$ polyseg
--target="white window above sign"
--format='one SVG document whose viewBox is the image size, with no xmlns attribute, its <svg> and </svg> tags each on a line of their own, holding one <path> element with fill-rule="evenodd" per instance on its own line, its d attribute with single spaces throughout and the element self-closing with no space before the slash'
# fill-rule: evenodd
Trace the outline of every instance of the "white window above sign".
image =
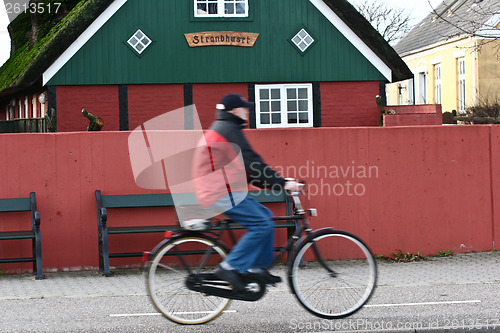
<svg viewBox="0 0 500 333">
<path fill-rule="evenodd" d="M 248 0 L 194 0 L 194 16 L 197 17 L 248 17 Z"/>
<path fill-rule="evenodd" d="M 150 38 L 148 37 L 139 29 L 129 38 L 127 42 L 138 54 L 142 54 L 148 46 L 150 46 L 152 42 Z"/>
</svg>

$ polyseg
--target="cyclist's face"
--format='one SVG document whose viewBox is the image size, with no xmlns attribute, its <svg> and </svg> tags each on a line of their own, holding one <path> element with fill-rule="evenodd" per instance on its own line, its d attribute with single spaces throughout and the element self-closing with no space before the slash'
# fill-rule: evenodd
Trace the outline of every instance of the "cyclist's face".
<svg viewBox="0 0 500 333">
<path fill-rule="evenodd" d="M 248 122 L 249 109 L 247 108 L 242 107 L 231 110 L 230 113 L 235 115 L 244 120 L 246 121 L 244 122 Z"/>
</svg>

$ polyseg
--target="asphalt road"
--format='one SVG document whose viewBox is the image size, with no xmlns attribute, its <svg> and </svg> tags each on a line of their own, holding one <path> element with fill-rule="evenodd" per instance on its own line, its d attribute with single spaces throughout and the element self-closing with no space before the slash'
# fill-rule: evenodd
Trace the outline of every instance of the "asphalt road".
<svg viewBox="0 0 500 333">
<path fill-rule="evenodd" d="M 232 332 L 355 332 L 500 332 L 500 253 L 484 253 L 480 254 L 457 255 L 452 258 L 439 258 L 422 262 L 399 264 L 379 262 L 379 286 L 369 304 L 353 316 L 340 320 L 326 320 L 314 317 L 302 308 L 290 292 L 286 283 L 270 289 L 263 299 L 257 302 L 234 301 L 222 316 L 207 324 L 196 326 L 183 326 L 172 323 L 155 312 L 145 292 L 143 277 L 138 271 L 118 272 L 115 277 L 107 278 L 92 272 L 47 274 L 47 280 L 35 281 L 30 276 L 0 276 L 0 307 L 2 315 L 0 332 Z M 284 269 L 275 271 L 284 276 Z"/>
</svg>

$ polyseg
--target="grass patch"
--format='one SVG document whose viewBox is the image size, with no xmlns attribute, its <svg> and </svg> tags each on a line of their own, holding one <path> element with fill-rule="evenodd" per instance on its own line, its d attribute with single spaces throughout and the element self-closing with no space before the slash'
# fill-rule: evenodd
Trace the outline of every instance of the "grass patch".
<svg viewBox="0 0 500 333">
<path fill-rule="evenodd" d="M 441 257 L 451 257 L 453 256 L 453 252 L 452 250 L 444 251 L 442 250 L 438 252 L 438 256 Z"/>
<path fill-rule="evenodd" d="M 403 263 L 414 262 L 421 261 L 429 259 L 428 258 L 422 255 L 421 255 L 419 251 L 417 254 L 413 254 L 408 252 L 405 253 L 401 250 L 396 251 L 398 252 L 393 252 L 391 257 L 389 257 L 381 255 L 377 256 L 377 259 L 379 259 L 390 262 Z"/>
</svg>

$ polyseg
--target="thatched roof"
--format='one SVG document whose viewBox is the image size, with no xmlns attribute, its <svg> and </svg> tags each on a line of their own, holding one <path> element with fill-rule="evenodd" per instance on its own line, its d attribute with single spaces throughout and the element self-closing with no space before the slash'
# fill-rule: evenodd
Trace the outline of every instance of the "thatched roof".
<svg viewBox="0 0 500 333">
<path fill-rule="evenodd" d="M 13 40 L 12 43 L 16 50 L 0 69 L 0 98 L 25 90 L 36 90 L 42 88 L 41 78 L 43 73 L 74 41 L 104 10 L 113 0 L 82 0 L 73 5 L 70 1 L 66 1 L 70 11 L 63 17 L 57 17 L 43 16 L 43 23 L 40 28 L 36 44 L 30 50 L 27 36 L 31 28 L 31 20 L 28 12 L 20 14 L 9 26 Z"/>
</svg>

